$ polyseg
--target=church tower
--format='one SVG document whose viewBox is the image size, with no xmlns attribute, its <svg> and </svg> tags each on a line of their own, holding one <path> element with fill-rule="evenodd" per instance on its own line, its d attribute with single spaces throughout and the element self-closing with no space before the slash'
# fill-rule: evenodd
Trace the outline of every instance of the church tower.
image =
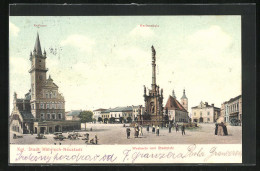
<svg viewBox="0 0 260 171">
<path fill-rule="evenodd" d="M 47 72 L 45 60 L 46 60 L 46 54 L 45 49 L 43 53 L 42 53 L 40 41 L 39 36 L 38 32 L 37 35 L 33 52 L 30 53 L 31 68 L 29 71 L 31 78 L 31 102 L 30 100 L 31 106 L 31 110 L 32 114 L 36 119 L 36 112 L 38 106 L 39 108 L 39 98 L 43 83 L 46 82 L 46 72 Z"/>
<path fill-rule="evenodd" d="M 188 110 L 188 97 L 187 99 L 185 92 L 185 88 L 183 91 L 183 96 L 181 98 L 181 104 L 186 110 L 187 112 Z"/>
</svg>

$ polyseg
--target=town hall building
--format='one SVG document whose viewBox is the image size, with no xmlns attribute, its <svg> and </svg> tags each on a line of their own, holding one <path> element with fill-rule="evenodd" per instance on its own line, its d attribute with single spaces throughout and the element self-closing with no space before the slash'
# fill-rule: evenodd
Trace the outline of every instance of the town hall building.
<svg viewBox="0 0 260 171">
<path fill-rule="evenodd" d="M 54 82 L 50 75 L 47 79 L 46 58 L 47 58 L 45 49 L 42 53 L 38 32 L 37 35 L 33 53 L 31 51 L 30 55 L 31 67 L 29 71 L 31 79 L 31 88 L 27 94 L 26 94 L 24 99 L 18 99 L 16 93 L 14 93 L 13 108 L 10 119 L 10 130 L 21 133 L 49 133 L 80 129 L 80 121 L 74 121 L 76 120 L 69 121 L 65 120 L 65 100 L 63 95 L 59 92 L 59 88 Z"/>
</svg>

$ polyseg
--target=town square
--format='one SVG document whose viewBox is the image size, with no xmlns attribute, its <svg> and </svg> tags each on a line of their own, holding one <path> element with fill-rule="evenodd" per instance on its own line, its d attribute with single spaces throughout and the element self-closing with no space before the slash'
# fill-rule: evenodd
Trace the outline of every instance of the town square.
<svg viewBox="0 0 260 171">
<path fill-rule="evenodd" d="M 193 48 L 190 49 L 184 45 L 172 56 L 171 47 L 154 34 L 162 34 L 164 29 L 160 30 L 163 23 L 157 17 L 153 18 L 160 23 L 156 28 L 151 25 L 137 25 L 134 19 L 126 18 L 134 25 L 129 25 L 129 34 L 125 35 L 128 41 L 124 39 L 118 39 L 102 49 L 93 42 L 103 39 L 99 43 L 105 45 L 103 37 L 88 31 L 95 39 L 80 35 L 69 32 L 67 38 L 57 32 L 62 38 L 56 47 L 50 47 L 48 34 L 57 37 L 48 31 L 48 26 L 51 22 L 43 17 L 42 21 L 46 21 L 46 27 L 36 30 L 34 35 L 30 34 L 31 39 L 27 38 L 28 47 L 24 53 L 28 56 L 21 58 L 25 65 L 23 67 L 27 72 L 22 74 L 27 81 L 25 85 L 21 86 L 26 93 L 21 91 L 19 85 L 23 83 L 14 67 L 18 67 L 15 56 L 10 57 L 11 63 L 10 71 L 11 75 L 9 128 L 10 132 L 9 139 L 10 144 L 39 144 L 62 145 L 66 144 L 89 145 L 144 144 L 242 144 L 242 108 L 240 56 L 239 49 L 240 41 L 235 41 L 240 30 L 232 32 L 235 27 L 231 24 L 227 30 L 223 29 L 223 21 L 235 20 L 238 25 L 240 17 L 223 17 L 214 24 L 207 24 L 212 18 L 193 18 L 203 23 L 195 32 L 187 29 L 184 33 L 177 29 L 181 35 L 188 37 L 182 39 Z M 215 42 L 220 56 L 233 55 L 226 67 L 219 64 L 219 57 L 214 53 L 208 51 L 208 48 L 215 52 Z M 208 53 L 202 54 L 197 45 L 197 39 L 205 34 L 203 48 Z M 148 34 L 146 40 L 139 45 L 136 38 Z M 110 22 L 124 21 L 124 18 L 109 18 Z M 19 56 L 18 50 L 12 44 L 11 52 Z M 66 25 L 68 18 L 54 18 L 61 21 Z M 19 25 L 21 21 L 14 17 L 11 21 Z M 13 23 L 9 26 L 15 30 L 18 36 L 17 27 Z M 218 41 L 218 35 L 222 38 L 219 42 L 211 41 L 212 36 Z M 101 35 L 106 35 L 106 30 L 99 28 Z M 170 32 L 169 36 L 181 38 L 177 34 Z M 187 24 L 175 18 L 177 23 Z M 97 59 L 97 53 L 104 57 Z M 229 47 L 233 45 L 235 54 Z M 191 58 L 194 50 L 197 54 Z M 144 21 L 143 18 L 136 18 L 140 21 Z M 96 23 L 89 18 L 89 22 Z M 162 18 L 165 22 L 169 18 Z M 99 19 L 105 22 L 106 18 Z M 88 25 L 82 25 L 83 29 Z M 106 54 L 111 58 L 105 58 Z M 200 65 L 197 69 L 194 65 Z M 214 74 L 217 70 L 219 75 Z M 75 22 L 79 20 L 69 20 Z M 221 40 L 225 40 L 224 45 Z M 71 28 L 70 24 L 66 27 Z M 32 21 L 36 21 L 33 17 Z"/>
</svg>

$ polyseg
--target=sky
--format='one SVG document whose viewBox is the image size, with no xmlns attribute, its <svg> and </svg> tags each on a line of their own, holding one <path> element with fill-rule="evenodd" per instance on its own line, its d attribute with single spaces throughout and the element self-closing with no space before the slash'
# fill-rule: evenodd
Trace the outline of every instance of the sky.
<svg viewBox="0 0 260 171">
<path fill-rule="evenodd" d="M 100 108 L 111 108 L 119 106 L 144 105 L 143 92 L 143 84 L 151 89 L 152 78 L 151 53 L 152 44 L 156 51 L 156 82 L 164 91 L 164 105 L 174 89 L 177 100 L 181 99 L 184 88 L 188 99 L 189 113 L 191 113 L 191 107 L 197 106 L 202 101 L 210 104 L 214 103 L 216 107 L 221 107 L 221 103 L 241 94 L 241 16 L 218 16 L 79 16 L 70 17 L 66 16 L 37 16 L 9 16 L 9 82 L 10 112 L 12 108 L 13 95 L 15 91 L 20 99 L 30 90 L 30 63 L 29 56 L 34 47 L 37 33 L 39 33 L 41 48 L 46 50 L 47 56 L 46 64 L 48 69 L 47 78 L 49 74 L 59 87 L 59 92 L 65 96 L 65 110 L 94 110 Z M 159 27 L 140 27 L 146 25 L 156 25 Z"/>
</svg>

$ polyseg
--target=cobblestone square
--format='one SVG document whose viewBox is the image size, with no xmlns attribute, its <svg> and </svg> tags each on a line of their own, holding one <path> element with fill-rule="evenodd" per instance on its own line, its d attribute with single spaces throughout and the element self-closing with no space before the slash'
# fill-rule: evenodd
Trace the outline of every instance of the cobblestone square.
<svg viewBox="0 0 260 171">
<path fill-rule="evenodd" d="M 89 123 L 86 127 L 87 131 L 83 130 L 78 132 L 81 134 L 89 133 L 89 139 L 94 138 L 96 134 L 98 138 L 98 145 L 110 145 L 121 144 L 119 145 L 128 144 L 242 144 L 242 126 L 227 126 L 228 132 L 228 136 L 219 136 L 214 134 L 215 128 L 215 124 L 199 124 L 199 128 L 193 129 L 185 129 L 185 135 L 182 135 L 181 131 L 177 132 L 173 128 L 171 133 L 168 132 L 168 128 L 161 128 L 159 137 L 151 132 L 151 126 L 149 132 L 146 131 L 146 127 L 143 127 L 143 136 L 136 138 L 134 136 L 134 128 L 130 127 L 131 131 L 130 139 L 127 139 L 126 132 L 126 127 L 123 127 L 123 124 L 93 124 Z M 47 134 L 45 135 L 47 139 L 36 139 L 36 134 L 22 134 L 23 138 L 12 139 L 14 133 L 10 132 L 10 144 L 52 144 L 56 143 L 58 146 L 61 142 L 61 145 L 69 144 L 71 145 L 76 144 L 80 145 L 86 144 L 82 137 L 77 140 L 73 140 L 65 139 L 61 141 L 59 140 L 55 140 L 53 134 Z M 67 137 L 69 133 L 63 133 L 64 136 Z M 92 131 L 89 129 L 92 128 Z"/>
</svg>

